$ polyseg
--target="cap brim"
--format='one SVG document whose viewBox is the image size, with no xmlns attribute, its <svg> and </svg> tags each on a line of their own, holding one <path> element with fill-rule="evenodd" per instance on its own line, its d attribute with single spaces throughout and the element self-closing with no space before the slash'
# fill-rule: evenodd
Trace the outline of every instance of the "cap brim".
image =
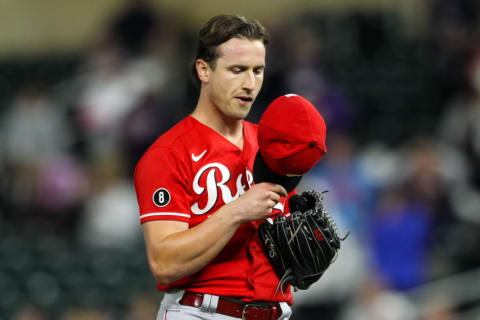
<svg viewBox="0 0 480 320">
<path fill-rule="evenodd" d="M 271 170 L 265 162 L 261 155 L 261 151 L 258 151 L 255 159 L 253 171 L 253 177 L 255 183 L 268 182 L 281 185 L 285 188 L 289 194 L 299 183 L 302 177 L 303 176 L 286 176 L 277 174 Z"/>
</svg>

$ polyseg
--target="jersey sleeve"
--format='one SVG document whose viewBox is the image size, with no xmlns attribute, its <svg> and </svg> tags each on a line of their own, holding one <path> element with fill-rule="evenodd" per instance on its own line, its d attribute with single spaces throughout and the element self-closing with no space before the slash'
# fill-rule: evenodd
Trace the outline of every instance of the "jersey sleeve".
<svg viewBox="0 0 480 320">
<path fill-rule="evenodd" d="M 176 156 L 174 152 L 165 147 L 158 147 L 147 151 L 138 163 L 135 169 L 134 180 L 140 216 L 140 223 L 156 220 L 172 220 L 184 222 L 189 222 L 191 209 L 190 211 L 191 194 L 188 187 L 188 176 L 186 168 L 182 164 L 181 157 Z"/>
</svg>

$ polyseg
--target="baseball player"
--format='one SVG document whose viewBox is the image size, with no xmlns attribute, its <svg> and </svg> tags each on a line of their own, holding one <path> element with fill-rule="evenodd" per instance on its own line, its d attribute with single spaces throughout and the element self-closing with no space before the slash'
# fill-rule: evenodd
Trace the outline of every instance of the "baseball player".
<svg viewBox="0 0 480 320">
<path fill-rule="evenodd" d="M 257 126 L 244 120 L 261 88 L 264 74 L 266 46 L 269 41 L 269 34 L 259 22 L 236 15 L 219 15 L 210 19 L 200 31 L 198 54 L 192 66 L 193 73 L 200 86 L 200 95 L 194 112 L 165 133 L 146 151 L 135 169 L 135 185 L 150 268 L 156 280 L 158 289 L 164 293 L 157 319 L 289 319 L 291 312 L 292 296 L 289 288 L 286 292 L 275 291 L 279 281 L 261 247 L 257 231 L 259 223 L 267 218 L 288 212 L 288 193 L 282 185 L 266 182 L 255 184 L 252 173 L 255 159 L 258 149 Z"/>
</svg>

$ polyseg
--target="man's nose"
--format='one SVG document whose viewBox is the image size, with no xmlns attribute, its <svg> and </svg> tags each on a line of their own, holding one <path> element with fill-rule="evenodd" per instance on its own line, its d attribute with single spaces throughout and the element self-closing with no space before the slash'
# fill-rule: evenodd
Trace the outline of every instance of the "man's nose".
<svg viewBox="0 0 480 320">
<path fill-rule="evenodd" d="M 255 76 L 252 70 L 248 72 L 246 72 L 245 75 L 243 83 L 244 90 L 245 89 L 252 91 L 255 89 L 255 82 L 256 84 Z"/>
</svg>

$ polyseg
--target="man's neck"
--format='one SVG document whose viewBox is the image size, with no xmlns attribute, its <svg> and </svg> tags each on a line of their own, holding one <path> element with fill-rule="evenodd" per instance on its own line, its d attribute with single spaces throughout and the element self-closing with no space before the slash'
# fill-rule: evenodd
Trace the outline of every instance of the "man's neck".
<svg viewBox="0 0 480 320">
<path fill-rule="evenodd" d="M 222 113 L 213 105 L 209 105 L 201 104 L 200 100 L 191 116 L 203 124 L 213 129 L 232 143 L 241 149 L 243 149 L 243 121 L 238 119 L 232 119 L 227 117 Z"/>
</svg>

